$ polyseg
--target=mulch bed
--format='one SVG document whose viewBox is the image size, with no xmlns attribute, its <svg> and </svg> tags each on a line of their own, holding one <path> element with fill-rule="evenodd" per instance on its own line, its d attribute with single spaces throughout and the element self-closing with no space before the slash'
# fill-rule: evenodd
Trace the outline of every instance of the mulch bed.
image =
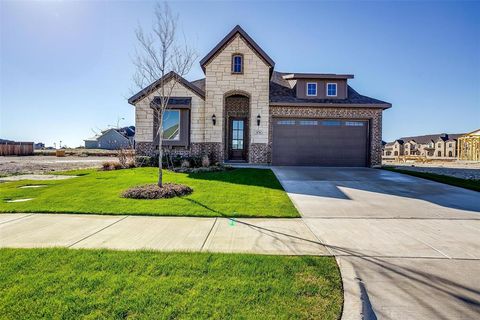
<svg viewBox="0 0 480 320">
<path fill-rule="evenodd" d="M 179 184 L 167 183 L 160 187 L 156 184 L 150 184 L 132 187 L 133 188 L 128 189 L 122 193 L 122 197 L 126 198 L 139 199 L 154 199 L 171 198 L 179 196 L 183 196 L 191 194 L 193 191 L 193 189 L 187 186 Z"/>
</svg>

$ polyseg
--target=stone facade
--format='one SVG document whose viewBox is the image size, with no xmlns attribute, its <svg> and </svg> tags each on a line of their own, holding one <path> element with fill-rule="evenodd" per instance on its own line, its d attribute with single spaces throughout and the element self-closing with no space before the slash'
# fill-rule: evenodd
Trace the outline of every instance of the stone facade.
<svg viewBox="0 0 480 320">
<path fill-rule="evenodd" d="M 225 148 L 224 127 L 225 116 L 224 115 L 224 105 L 226 97 L 236 94 L 242 93 L 250 98 L 249 123 L 251 124 L 256 123 L 257 116 L 260 115 L 263 120 L 260 127 L 250 125 L 249 136 L 249 140 L 250 144 L 261 143 L 268 143 L 268 124 L 269 92 L 270 70 L 268 65 L 264 62 L 241 36 L 237 34 L 230 42 L 211 59 L 205 67 L 206 81 L 206 88 L 205 111 L 207 118 L 214 114 L 218 117 L 216 126 L 205 126 L 205 141 L 216 142 L 222 143 L 223 148 Z M 231 70 L 232 54 L 242 54 L 244 59 L 244 69 L 242 74 L 233 74 Z"/>
<path fill-rule="evenodd" d="M 272 125 L 272 117 L 308 118 L 339 119 L 350 119 L 369 120 L 370 146 L 370 166 L 374 166 L 381 165 L 382 147 L 382 109 L 354 108 L 345 108 L 341 107 L 335 108 L 327 108 L 288 106 L 283 107 L 277 106 L 270 106 L 270 124 L 269 133 L 268 152 L 267 156 L 268 162 L 271 162 L 271 156 L 272 134 L 273 130 Z"/>
<path fill-rule="evenodd" d="M 204 102 L 203 98 L 199 96 L 180 83 L 176 83 L 171 95 L 173 97 L 191 97 L 191 110 L 190 141 L 193 143 L 199 143 L 204 142 L 205 114 L 203 111 L 204 107 Z M 138 101 L 135 105 L 135 117 L 136 129 L 135 138 L 136 142 L 154 142 L 154 136 L 153 128 L 154 118 L 154 110 L 149 106 L 154 96 L 158 96 L 160 89 L 156 92 L 151 94 L 151 96 Z M 171 86 L 171 83 L 167 83 L 166 87 Z"/>
</svg>

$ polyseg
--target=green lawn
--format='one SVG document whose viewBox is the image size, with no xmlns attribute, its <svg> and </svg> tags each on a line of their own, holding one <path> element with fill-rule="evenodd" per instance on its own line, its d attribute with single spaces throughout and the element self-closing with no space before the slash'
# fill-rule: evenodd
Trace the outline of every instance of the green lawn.
<svg viewBox="0 0 480 320">
<path fill-rule="evenodd" d="M 382 169 L 400 173 L 409 175 L 430 180 L 455 186 L 480 192 L 480 180 L 466 179 L 459 178 L 450 176 L 431 173 L 414 171 L 411 170 L 401 169 L 386 166 L 381 168 Z"/>
<path fill-rule="evenodd" d="M 333 257 L 273 256 L 235 254 L 193 253 L 166 253 L 142 251 L 130 252 L 121 251 L 54 249 L 0 249 L 0 319 L 121 319 L 125 318 L 142 319 L 340 319 L 343 300 L 341 277 Z"/>
<path fill-rule="evenodd" d="M 178 216 L 226 216 L 249 217 L 299 217 L 298 213 L 271 170 L 251 169 L 235 169 L 230 171 L 190 174 L 165 171 L 164 181 L 184 184 L 192 187 L 194 191 L 191 195 L 179 198 L 152 200 L 125 199 L 121 197 L 121 192 L 132 186 L 147 183 L 156 183 L 158 168 L 136 168 L 113 171 L 79 170 L 72 172 L 81 176 L 67 180 L 49 181 L 25 181 L 0 183 L 0 212 L 84 213 L 109 214 L 173 215 Z M 18 187 L 43 183 L 46 187 L 22 189 Z M 13 203 L 7 203 L 6 200 L 34 198 L 30 201 Z"/>
</svg>

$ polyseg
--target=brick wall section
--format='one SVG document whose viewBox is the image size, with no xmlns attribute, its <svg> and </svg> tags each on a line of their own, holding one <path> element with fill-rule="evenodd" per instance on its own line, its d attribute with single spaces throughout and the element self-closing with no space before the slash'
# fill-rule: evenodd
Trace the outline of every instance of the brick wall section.
<svg viewBox="0 0 480 320">
<path fill-rule="evenodd" d="M 192 143 L 189 148 L 180 147 L 176 147 L 165 149 L 164 150 L 165 153 L 169 153 L 173 155 L 190 156 L 200 156 L 208 155 L 210 160 L 213 162 L 223 162 L 223 154 L 221 146 L 221 143 Z M 158 156 L 158 151 L 154 146 L 153 142 L 136 142 L 136 155 L 143 156 Z"/>
<path fill-rule="evenodd" d="M 156 150 L 153 144 L 153 142 L 137 142 L 136 141 L 135 146 L 136 155 L 141 156 L 155 156 L 156 154 Z"/>
<path fill-rule="evenodd" d="M 269 145 L 266 143 L 253 143 L 250 145 L 249 162 L 252 163 L 261 164 L 265 164 L 270 162 L 269 157 Z"/>
<path fill-rule="evenodd" d="M 275 117 L 320 118 L 337 119 L 356 119 L 369 120 L 370 126 L 370 166 L 374 166 L 381 165 L 381 159 L 382 147 L 381 143 L 382 139 L 382 109 L 364 108 L 347 108 L 343 107 L 333 108 L 324 108 L 304 107 L 270 106 L 270 118 L 269 139 L 267 151 L 267 161 L 271 162 L 272 128 L 272 118 Z"/>
</svg>

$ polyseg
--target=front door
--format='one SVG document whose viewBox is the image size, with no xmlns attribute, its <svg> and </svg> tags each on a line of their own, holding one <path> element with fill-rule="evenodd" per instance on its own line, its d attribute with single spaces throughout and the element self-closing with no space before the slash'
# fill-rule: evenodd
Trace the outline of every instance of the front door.
<svg viewBox="0 0 480 320">
<path fill-rule="evenodd" d="M 246 160 L 246 118 L 239 118 L 230 118 L 229 123 L 228 148 L 229 160 Z"/>
</svg>

